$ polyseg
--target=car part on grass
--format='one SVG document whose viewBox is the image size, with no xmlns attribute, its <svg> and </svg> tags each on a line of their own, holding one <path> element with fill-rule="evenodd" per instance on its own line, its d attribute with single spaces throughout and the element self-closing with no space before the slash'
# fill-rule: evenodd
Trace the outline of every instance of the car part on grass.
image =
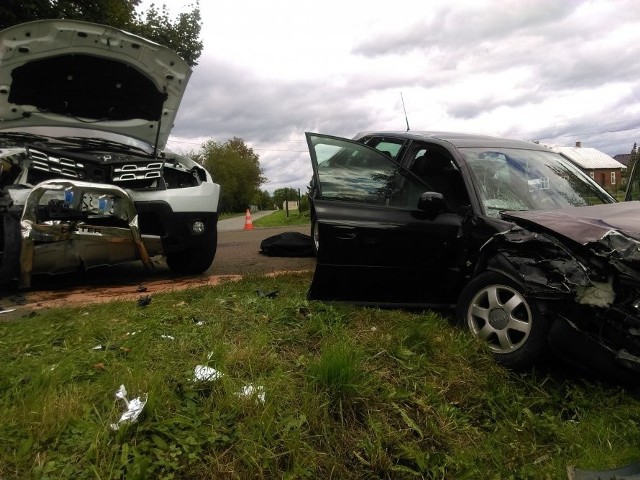
<svg viewBox="0 0 640 480">
<path fill-rule="evenodd" d="M 148 269 L 152 269 L 152 263 L 138 226 L 138 216 L 133 202 L 126 191 L 116 186 L 66 180 L 48 180 L 39 184 L 30 191 L 25 201 L 20 223 L 21 230 L 20 261 L 20 287 L 30 287 L 32 273 L 67 271 L 81 266 L 91 267 L 101 263 L 104 249 L 109 251 L 111 262 L 138 257 Z M 158 238 L 146 241 L 154 246 L 154 255 L 161 251 Z M 96 252 L 100 252 L 97 262 L 95 256 Z M 43 197 L 48 201 L 43 203 Z"/>
</svg>

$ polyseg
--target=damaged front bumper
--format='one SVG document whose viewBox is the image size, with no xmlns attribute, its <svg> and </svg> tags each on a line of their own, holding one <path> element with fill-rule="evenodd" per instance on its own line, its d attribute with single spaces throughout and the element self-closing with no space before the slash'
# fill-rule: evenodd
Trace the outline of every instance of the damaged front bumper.
<svg viewBox="0 0 640 480">
<path fill-rule="evenodd" d="M 599 244 L 590 244 L 570 249 L 559 240 L 545 233 L 535 233 L 515 227 L 492 237 L 481 249 L 487 257 L 486 268 L 500 272 L 521 284 L 528 298 L 537 301 L 542 311 L 553 319 L 548 335 L 549 345 L 558 356 L 575 365 L 620 381 L 630 381 L 637 383 L 640 378 L 640 277 L 637 273 L 635 257 L 619 259 L 617 249 L 608 249 L 605 254 Z M 633 246 L 637 249 L 638 242 L 633 241 Z"/>
<path fill-rule="evenodd" d="M 4 246 L 0 271 L 4 280 L 10 275 L 19 277 L 19 286 L 23 288 L 30 287 L 32 273 L 60 273 L 81 268 L 89 268 L 101 265 L 112 265 L 138 259 L 148 268 L 152 267 L 150 256 L 163 253 L 159 236 L 141 236 L 138 215 L 133 200 L 125 190 L 117 186 L 70 180 L 47 180 L 30 189 L 24 201 L 24 206 L 18 222 L 10 213 L 3 215 Z M 20 258 L 16 266 L 15 258 Z"/>
</svg>

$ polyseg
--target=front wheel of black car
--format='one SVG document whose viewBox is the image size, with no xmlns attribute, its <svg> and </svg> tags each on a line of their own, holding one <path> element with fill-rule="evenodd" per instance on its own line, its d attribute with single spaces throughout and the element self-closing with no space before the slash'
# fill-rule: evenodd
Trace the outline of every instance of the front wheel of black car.
<svg viewBox="0 0 640 480">
<path fill-rule="evenodd" d="M 214 238 L 214 241 L 197 247 L 193 247 L 182 251 L 174 252 L 170 252 L 166 254 L 166 262 L 172 272 L 179 274 L 193 275 L 205 272 L 211 265 L 214 259 L 217 247 L 217 244 Z"/>
<path fill-rule="evenodd" d="M 318 229 L 318 223 L 316 218 L 312 216 L 311 227 L 312 247 L 314 255 L 317 256 L 319 251 L 320 243 L 320 239 Z"/>
<path fill-rule="evenodd" d="M 508 368 L 517 369 L 529 368 L 538 360 L 546 348 L 549 325 L 548 319 L 538 311 L 537 304 L 526 297 L 521 286 L 505 276 L 495 272 L 485 272 L 473 278 L 460 294 L 456 311 L 456 320 L 459 325 L 470 330 L 475 336 L 487 343 L 498 362 Z"/>
</svg>

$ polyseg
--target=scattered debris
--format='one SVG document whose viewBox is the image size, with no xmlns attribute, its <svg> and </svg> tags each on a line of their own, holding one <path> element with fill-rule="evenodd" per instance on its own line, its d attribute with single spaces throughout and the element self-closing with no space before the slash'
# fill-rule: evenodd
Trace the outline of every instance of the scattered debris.
<svg viewBox="0 0 640 480">
<path fill-rule="evenodd" d="M 247 398 L 255 397 L 257 402 L 264 403 L 265 401 L 265 394 L 263 386 L 254 386 L 251 384 L 247 384 L 249 385 L 244 386 L 240 391 L 236 393 L 237 396 Z"/>
<path fill-rule="evenodd" d="M 0 307 L 0 314 L 4 314 L 13 312 L 17 309 L 5 309 L 2 307 Z"/>
<path fill-rule="evenodd" d="M 105 347 L 104 347 L 100 344 L 92 348 L 92 350 L 105 350 Z"/>
<path fill-rule="evenodd" d="M 175 340 L 175 337 L 170 335 L 161 335 L 161 338 L 169 340 Z"/>
<path fill-rule="evenodd" d="M 21 294 L 18 294 L 11 297 L 10 296 L 10 301 L 17 305 L 25 305 L 27 304 L 27 300 L 25 296 Z"/>
<path fill-rule="evenodd" d="M 145 307 L 151 303 L 151 297 L 148 295 L 147 295 L 139 298 L 137 303 L 139 307 Z"/>
<path fill-rule="evenodd" d="M 202 365 L 197 365 L 195 368 L 193 380 L 194 382 L 201 381 L 214 381 L 219 379 L 224 375 L 214 368 Z"/>
<path fill-rule="evenodd" d="M 269 292 L 265 292 L 261 290 L 256 290 L 256 294 L 257 294 L 259 298 L 274 298 L 278 295 L 279 291 L 278 290 L 274 290 Z"/>
<path fill-rule="evenodd" d="M 143 285 L 138 285 L 137 289 L 135 290 L 138 292 L 145 292 L 147 291 L 147 287 Z"/>
<path fill-rule="evenodd" d="M 132 423 L 136 422 L 144 407 L 147 401 L 147 394 L 144 394 L 144 398 L 140 397 L 137 397 L 129 401 L 127 398 L 127 392 L 125 386 L 121 385 L 118 391 L 115 393 L 115 397 L 124 401 L 126 406 L 126 410 L 122 415 L 117 423 L 109 425 L 114 430 L 119 430 L 121 424 L 128 423 Z"/>
</svg>

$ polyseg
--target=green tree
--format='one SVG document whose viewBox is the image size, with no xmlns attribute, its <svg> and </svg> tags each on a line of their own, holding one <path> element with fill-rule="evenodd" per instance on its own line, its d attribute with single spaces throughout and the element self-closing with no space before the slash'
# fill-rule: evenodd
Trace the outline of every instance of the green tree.
<svg viewBox="0 0 640 480">
<path fill-rule="evenodd" d="M 204 166 L 211 174 L 214 180 L 221 185 L 220 212 L 240 212 L 246 209 L 253 202 L 260 187 L 266 180 L 260 167 L 258 155 L 239 138 L 234 137 L 233 139 L 220 143 L 210 140 L 203 144 L 199 152 L 191 155 L 196 161 Z"/>
<path fill-rule="evenodd" d="M 195 66 L 204 46 L 199 38 L 201 30 L 201 17 L 198 3 L 187 6 L 188 10 L 178 15 L 177 19 L 172 20 L 165 5 L 159 10 L 153 3 L 146 12 L 136 12 L 142 0 L 3 0 L 0 6 L 0 30 L 19 23 L 41 19 L 56 18 L 72 19 L 104 24 L 132 32 L 173 49 L 191 66 Z"/>
<path fill-rule="evenodd" d="M 284 205 L 285 200 L 294 201 L 298 202 L 298 190 L 291 188 L 285 187 L 274 190 L 272 197 L 274 202 L 278 208 L 283 208 L 283 203 Z"/>
<path fill-rule="evenodd" d="M 258 206 L 262 210 L 268 210 L 274 208 L 274 203 L 272 198 L 268 191 L 265 190 L 257 192 L 254 198 L 253 204 Z"/>
<path fill-rule="evenodd" d="M 179 14 L 175 21 L 171 20 L 165 5 L 159 11 L 153 3 L 144 14 L 138 13 L 131 26 L 132 32 L 166 46 L 177 52 L 191 67 L 195 66 L 202 52 L 203 44 L 199 38 L 202 25 L 199 4 L 188 6 L 191 10 Z M 131 0 L 137 2 L 140 0 Z"/>
</svg>

